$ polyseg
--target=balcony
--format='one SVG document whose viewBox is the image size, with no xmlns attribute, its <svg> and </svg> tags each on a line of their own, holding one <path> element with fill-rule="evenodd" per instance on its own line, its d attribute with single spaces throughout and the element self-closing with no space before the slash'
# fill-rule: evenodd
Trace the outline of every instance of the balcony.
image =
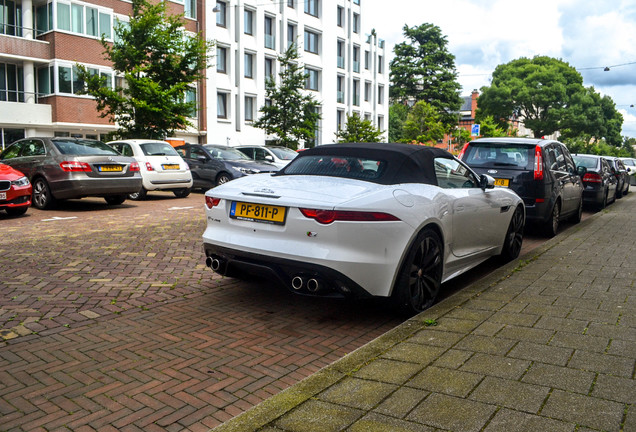
<svg viewBox="0 0 636 432">
<path fill-rule="evenodd" d="M 39 60 L 47 60 L 51 59 L 50 46 L 49 42 L 31 38 L 1 34 L 0 35 L 0 58 L 15 58 Z"/>
<path fill-rule="evenodd" d="M 52 106 L 47 104 L 39 104 L 15 102 L 10 102 L 0 101 L 0 117 L 5 124 L 14 124 L 24 126 L 50 125 L 52 121 Z"/>
</svg>

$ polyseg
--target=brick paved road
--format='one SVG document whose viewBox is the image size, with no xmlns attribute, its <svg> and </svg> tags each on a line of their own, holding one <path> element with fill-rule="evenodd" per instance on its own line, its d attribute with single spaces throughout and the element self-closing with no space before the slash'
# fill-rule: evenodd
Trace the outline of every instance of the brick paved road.
<svg viewBox="0 0 636 432">
<path fill-rule="evenodd" d="M 380 302 L 353 303 L 299 297 L 264 282 L 241 282 L 216 276 L 204 266 L 201 237 L 204 227 L 203 196 L 196 193 L 185 199 L 169 199 L 170 194 L 151 194 L 149 201 L 111 208 L 98 198 L 67 202 L 61 210 L 43 212 L 31 208 L 25 218 L 11 219 L 0 213 L 0 430 L 169 430 L 208 430 L 336 360 L 400 323 Z M 540 243 L 535 239 L 526 243 L 532 247 Z"/>
</svg>

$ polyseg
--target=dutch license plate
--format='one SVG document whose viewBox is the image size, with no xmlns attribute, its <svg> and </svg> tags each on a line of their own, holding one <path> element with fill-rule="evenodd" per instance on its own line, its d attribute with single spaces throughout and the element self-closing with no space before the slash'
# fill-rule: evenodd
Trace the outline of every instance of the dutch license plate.
<svg viewBox="0 0 636 432">
<path fill-rule="evenodd" d="M 162 164 L 162 168 L 165 170 L 177 170 L 179 169 L 179 165 L 177 164 Z"/>
<path fill-rule="evenodd" d="M 495 179 L 494 186 L 509 187 L 509 179 L 497 179 L 499 178 Z"/>
<path fill-rule="evenodd" d="M 7 196 L 6 197 L 6 192 L 0 192 L 0 200 L 6 200 Z"/>
<path fill-rule="evenodd" d="M 232 202 L 230 210 L 230 217 L 236 219 L 269 223 L 281 225 L 285 224 L 286 211 L 286 207 L 259 204 L 239 202 Z"/>
<path fill-rule="evenodd" d="M 124 168 L 120 165 L 101 165 L 97 167 L 100 172 L 122 172 Z"/>
</svg>

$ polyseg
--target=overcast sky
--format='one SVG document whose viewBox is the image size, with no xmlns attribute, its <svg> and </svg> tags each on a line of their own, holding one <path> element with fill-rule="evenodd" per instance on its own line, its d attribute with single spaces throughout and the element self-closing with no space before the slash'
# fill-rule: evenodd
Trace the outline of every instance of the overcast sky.
<svg viewBox="0 0 636 432">
<path fill-rule="evenodd" d="M 402 28 L 406 24 L 411 27 L 425 23 L 431 23 L 440 27 L 448 42 L 448 49 L 456 58 L 456 64 L 463 95 L 468 95 L 473 90 L 489 84 L 492 72 L 497 65 L 522 57 L 532 58 L 536 55 L 545 55 L 561 59 L 579 70 L 583 77 L 585 86 L 593 86 L 599 93 L 610 95 L 624 118 L 623 135 L 636 137 L 636 0 L 399 0 L 363 0 L 363 27 L 367 32 L 375 27 L 379 38 L 386 40 L 392 58 L 392 45 L 405 41 Z M 610 67 L 610 71 L 604 71 L 604 67 Z"/>
</svg>

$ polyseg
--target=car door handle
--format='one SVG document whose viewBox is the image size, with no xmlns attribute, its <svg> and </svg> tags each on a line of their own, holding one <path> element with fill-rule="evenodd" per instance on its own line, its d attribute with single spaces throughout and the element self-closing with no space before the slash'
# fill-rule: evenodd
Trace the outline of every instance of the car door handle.
<svg viewBox="0 0 636 432">
<path fill-rule="evenodd" d="M 461 212 L 465 210 L 465 209 L 464 205 L 457 205 L 455 208 L 456 212 Z"/>
</svg>

